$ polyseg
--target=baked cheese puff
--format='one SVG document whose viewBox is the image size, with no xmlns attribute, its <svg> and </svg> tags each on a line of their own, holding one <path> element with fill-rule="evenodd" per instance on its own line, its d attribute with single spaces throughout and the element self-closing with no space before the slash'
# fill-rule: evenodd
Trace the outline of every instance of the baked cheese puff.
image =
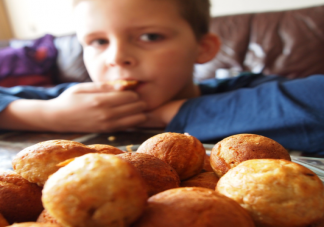
<svg viewBox="0 0 324 227">
<path fill-rule="evenodd" d="M 210 158 L 210 162 L 211 166 L 216 174 L 220 177 L 224 175 L 228 170 L 236 166 L 240 163 L 247 160 L 254 159 L 280 159 L 291 160 L 288 152 L 282 145 L 275 141 L 269 138 L 260 135 L 252 134 L 239 134 L 230 136 L 217 143 L 213 148 L 211 152 Z"/>
<path fill-rule="evenodd" d="M 181 226 L 190 227 L 208 227 L 212 226 L 235 227 L 253 227 L 254 224 L 249 214 L 237 203 L 233 200 L 221 195 L 210 189 L 196 187 L 189 187 L 187 188 L 181 188 L 171 189 L 160 193 L 153 196 L 148 199 L 148 205 L 141 217 L 132 227 L 177 227 Z"/>
<path fill-rule="evenodd" d="M 6 219 L 5 219 L 1 213 L 0 214 L 0 227 L 4 227 L 9 225 L 9 224 Z"/>
<path fill-rule="evenodd" d="M 205 156 L 204 163 L 202 171 L 205 172 L 213 172 L 213 170 L 210 163 L 210 156 L 206 154 Z"/>
<path fill-rule="evenodd" d="M 170 165 L 154 156 L 143 153 L 125 153 L 117 155 L 117 156 L 127 161 L 133 165 L 138 171 L 143 178 L 146 184 L 146 188 L 149 196 L 153 195 L 168 189 L 175 188 L 179 187 L 180 183 L 180 179 L 177 173 Z"/>
<path fill-rule="evenodd" d="M 120 88 L 123 90 L 131 90 L 136 88 L 139 83 L 138 81 L 134 80 L 115 80 L 111 81 L 107 81 L 106 83 L 110 85 L 114 86 L 114 87 L 119 89 Z"/>
<path fill-rule="evenodd" d="M 41 142 L 34 145 L 26 148 L 19 152 L 14 158 L 12 162 L 14 170 L 19 174 L 30 182 L 38 184 L 39 186 L 43 186 L 49 176 L 55 172 L 61 167 L 56 165 L 68 159 L 69 159 L 83 155 L 89 153 L 96 151 L 81 143 L 73 141 L 65 140 L 48 140 L 50 141 Z"/>
<path fill-rule="evenodd" d="M 282 227 L 307 227 L 319 221 L 324 216 L 324 185 L 316 174 L 305 167 L 290 161 L 274 159 L 255 159 L 243 162 L 230 170 L 220 179 L 216 187 L 216 191 L 236 201 L 250 213 L 257 226 Z"/>
<path fill-rule="evenodd" d="M 10 225 L 15 222 L 20 222 L 35 221 L 44 208 L 41 201 L 41 193 L 42 189 L 37 185 L 28 181 L 13 171 L 0 171 L 0 212 Z"/>
<path fill-rule="evenodd" d="M 56 224 L 46 223 L 42 223 L 30 222 L 26 222 L 24 223 L 16 223 L 12 225 L 8 226 L 11 227 L 60 227 L 60 226 Z"/>
<path fill-rule="evenodd" d="M 219 178 L 214 172 L 202 172 L 188 179 L 181 182 L 180 186 L 183 187 L 199 187 L 208 188 L 214 190 L 215 190 L 217 182 L 218 182 Z"/>
<path fill-rule="evenodd" d="M 38 223 L 48 223 L 55 224 L 59 226 L 61 226 L 54 217 L 51 216 L 46 209 L 44 209 L 39 216 L 36 221 Z"/>
<path fill-rule="evenodd" d="M 120 154 L 125 153 L 125 152 L 116 147 L 110 145 L 104 144 L 94 144 L 86 146 L 88 147 L 95 150 L 96 152 L 96 153 L 113 154 Z"/>
<path fill-rule="evenodd" d="M 201 172 L 203 167 L 206 152 L 201 142 L 196 138 L 188 134 L 172 133 L 168 132 L 159 134 L 150 138 L 140 145 L 137 151 L 139 153 L 145 153 L 156 157 L 164 161 L 173 167 L 177 172 L 181 180 L 187 179 Z"/>
<path fill-rule="evenodd" d="M 324 227 L 324 214 L 323 217 L 318 221 L 309 227 Z"/>
<path fill-rule="evenodd" d="M 76 158 L 68 164 L 50 176 L 44 186 L 42 200 L 45 208 L 54 219 L 63 226 L 70 226 L 87 227 L 91 226 L 100 227 L 112 226 L 121 227 L 128 226 L 138 218 L 142 214 L 147 202 L 147 194 L 144 181 L 135 168 L 128 162 L 114 155 L 91 153 Z"/>
</svg>

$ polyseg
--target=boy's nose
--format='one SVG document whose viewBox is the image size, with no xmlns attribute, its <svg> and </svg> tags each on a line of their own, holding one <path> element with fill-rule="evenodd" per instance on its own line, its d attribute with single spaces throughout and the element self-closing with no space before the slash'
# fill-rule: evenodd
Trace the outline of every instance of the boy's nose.
<svg viewBox="0 0 324 227">
<path fill-rule="evenodd" d="M 134 66 L 138 63 L 137 62 L 132 51 L 125 46 L 111 46 L 108 51 L 106 60 L 106 64 L 109 66 L 118 66 L 129 67 Z"/>
</svg>

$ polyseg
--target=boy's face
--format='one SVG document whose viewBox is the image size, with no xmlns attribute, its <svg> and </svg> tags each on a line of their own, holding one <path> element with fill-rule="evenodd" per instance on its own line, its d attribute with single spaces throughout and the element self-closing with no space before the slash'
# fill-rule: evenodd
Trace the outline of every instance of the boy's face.
<svg viewBox="0 0 324 227">
<path fill-rule="evenodd" d="M 164 103 L 173 99 L 193 97 L 194 87 L 192 80 L 193 66 L 197 59 L 199 51 L 199 45 L 189 24 L 181 17 L 178 7 L 173 1 L 165 0 L 90 0 L 82 1 L 75 8 L 75 13 L 77 25 L 76 29 L 78 37 L 84 48 L 84 61 L 91 77 L 94 82 L 101 82 L 121 79 L 138 81 L 139 85 L 133 90 L 138 93 L 141 99 L 147 103 L 149 111 Z"/>
</svg>

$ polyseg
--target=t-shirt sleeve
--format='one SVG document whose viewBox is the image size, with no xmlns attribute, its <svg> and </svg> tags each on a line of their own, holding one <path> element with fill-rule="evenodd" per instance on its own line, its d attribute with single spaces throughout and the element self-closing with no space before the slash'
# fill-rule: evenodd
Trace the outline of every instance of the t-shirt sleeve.
<svg viewBox="0 0 324 227">
<path fill-rule="evenodd" d="M 273 139 L 280 143 L 288 149 L 297 150 L 312 153 L 320 153 L 324 154 L 324 107 L 323 101 L 324 95 L 324 75 L 315 75 L 306 78 L 300 79 L 281 81 L 270 81 L 251 88 L 247 87 L 221 93 L 205 95 L 185 102 L 177 114 L 167 127 L 166 131 L 178 132 L 182 133 L 186 132 L 196 137 L 204 142 L 213 141 L 218 141 L 228 136 L 241 133 L 251 133 L 263 135 Z"/>
<path fill-rule="evenodd" d="M 0 87 L 0 112 L 4 110 L 11 102 L 20 99 L 32 99 L 47 100 L 58 97 L 60 94 L 68 88 L 76 84 L 77 83 L 65 83 L 49 88 L 40 87 L 26 86 L 17 86 L 9 88 Z"/>
</svg>

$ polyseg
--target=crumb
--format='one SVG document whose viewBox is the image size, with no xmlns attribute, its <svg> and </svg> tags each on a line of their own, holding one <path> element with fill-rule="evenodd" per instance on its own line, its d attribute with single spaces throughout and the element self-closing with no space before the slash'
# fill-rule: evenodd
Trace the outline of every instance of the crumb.
<svg viewBox="0 0 324 227">
<path fill-rule="evenodd" d="M 108 141 L 115 141 L 116 139 L 116 137 L 114 136 L 110 136 L 106 139 L 108 139 Z"/>
<path fill-rule="evenodd" d="M 134 145 L 127 145 L 126 147 L 126 151 L 129 152 L 133 152 L 132 147 Z"/>
<path fill-rule="evenodd" d="M 74 160 L 76 158 L 70 158 L 72 159 L 68 159 L 64 161 L 57 164 L 56 166 L 59 167 L 64 167 L 65 166 Z"/>
</svg>

